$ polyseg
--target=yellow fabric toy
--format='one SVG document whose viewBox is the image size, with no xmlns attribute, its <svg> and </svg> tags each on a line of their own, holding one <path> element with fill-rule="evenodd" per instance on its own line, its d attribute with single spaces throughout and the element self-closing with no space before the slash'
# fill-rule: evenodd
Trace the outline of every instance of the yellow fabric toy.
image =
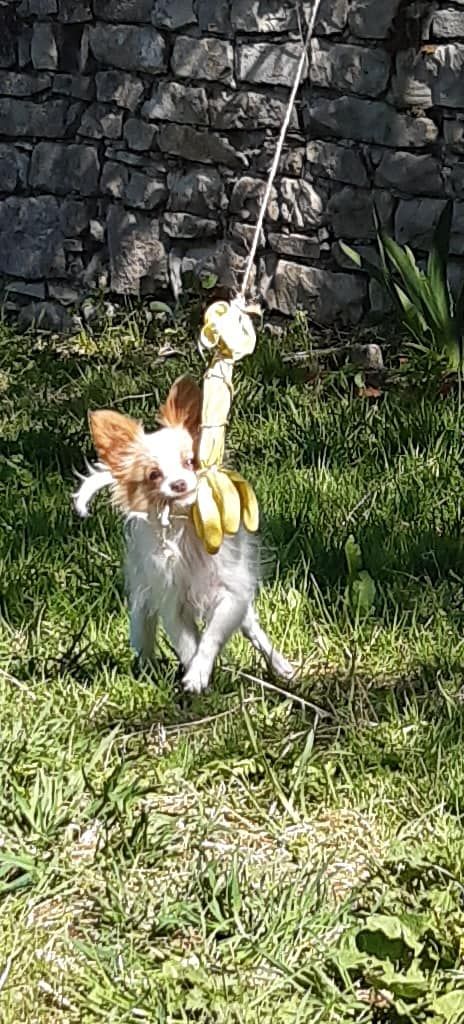
<svg viewBox="0 0 464 1024">
<path fill-rule="evenodd" d="M 259 509 L 253 489 L 241 475 L 223 466 L 226 426 L 232 398 L 232 375 L 235 362 L 254 351 L 256 336 L 250 317 L 237 301 L 230 302 L 220 301 L 210 306 L 206 312 L 200 342 L 202 348 L 213 352 L 211 364 L 204 377 L 202 419 L 199 452 L 200 467 L 197 498 L 191 512 L 196 532 L 210 555 L 217 553 L 225 536 L 236 534 L 242 521 L 245 528 L 255 533 L 259 525 Z"/>
</svg>

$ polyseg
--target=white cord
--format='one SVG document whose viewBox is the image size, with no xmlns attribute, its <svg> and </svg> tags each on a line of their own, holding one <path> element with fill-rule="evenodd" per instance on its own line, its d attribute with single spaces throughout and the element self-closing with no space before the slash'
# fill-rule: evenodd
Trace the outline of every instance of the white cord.
<svg viewBox="0 0 464 1024">
<path fill-rule="evenodd" d="M 280 159 L 284 142 L 289 125 L 296 97 L 303 73 L 307 57 L 308 46 L 312 36 L 321 0 L 314 0 L 313 6 L 305 38 L 303 42 L 302 54 L 298 65 L 292 90 L 289 99 L 275 154 L 269 175 L 265 192 L 263 198 L 253 239 L 245 270 L 241 288 L 238 297 L 240 304 L 244 303 L 249 281 L 256 255 L 263 223 Z"/>
</svg>

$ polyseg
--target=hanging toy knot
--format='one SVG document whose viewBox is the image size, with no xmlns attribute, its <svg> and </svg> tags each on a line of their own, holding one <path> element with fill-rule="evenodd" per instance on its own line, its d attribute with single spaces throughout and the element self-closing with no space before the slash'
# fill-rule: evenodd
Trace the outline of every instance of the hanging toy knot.
<svg viewBox="0 0 464 1024">
<path fill-rule="evenodd" d="M 196 533 L 210 555 L 218 552 L 225 537 L 235 535 L 242 524 L 249 532 L 255 532 L 259 525 L 259 512 L 256 497 L 252 488 L 240 474 L 224 468 L 222 464 L 224 454 L 225 432 L 232 396 L 232 375 L 234 363 L 254 350 L 256 339 L 255 331 L 247 311 L 238 299 L 231 302 L 219 301 L 211 305 L 206 312 L 199 347 L 212 352 L 212 361 L 204 377 L 201 432 L 198 455 L 200 467 L 196 500 L 192 508 L 192 518 Z"/>
<path fill-rule="evenodd" d="M 200 348 L 209 351 L 216 350 L 216 358 L 235 362 L 254 351 L 256 340 L 256 334 L 250 317 L 239 301 L 236 299 L 230 302 L 219 301 L 212 304 L 205 313 L 203 328 L 200 337 Z"/>
</svg>

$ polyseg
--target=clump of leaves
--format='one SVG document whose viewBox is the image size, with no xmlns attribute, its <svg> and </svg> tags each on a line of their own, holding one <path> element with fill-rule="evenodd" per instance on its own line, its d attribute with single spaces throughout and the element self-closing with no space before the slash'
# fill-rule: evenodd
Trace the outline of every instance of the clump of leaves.
<svg viewBox="0 0 464 1024">
<path fill-rule="evenodd" d="M 413 253 L 408 246 L 401 246 L 382 229 L 378 215 L 374 210 L 377 244 L 380 258 L 378 267 L 344 243 L 340 243 L 343 251 L 360 269 L 366 270 L 370 277 L 377 281 L 388 295 L 398 314 L 401 324 L 413 338 L 413 346 L 423 353 L 432 350 L 445 356 L 450 370 L 459 372 L 463 367 L 464 296 L 464 283 L 455 301 L 448 281 L 448 264 L 453 204 L 448 200 L 441 214 L 434 233 L 433 240 L 425 272 L 419 268 Z"/>
<path fill-rule="evenodd" d="M 345 595 L 345 601 L 348 608 L 357 618 L 371 614 L 374 606 L 376 594 L 376 585 L 369 573 L 363 567 L 362 553 L 360 546 L 355 540 L 354 536 L 350 535 L 345 544 L 345 555 L 348 572 L 348 580 Z"/>
<path fill-rule="evenodd" d="M 464 989 L 447 990 L 441 960 L 442 953 L 440 938 L 436 933 L 433 919 L 426 914 L 404 913 L 400 915 L 376 913 L 368 916 L 359 924 L 347 930 L 344 934 L 337 952 L 337 963 L 339 971 L 346 977 L 362 979 L 374 991 L 382 995 L 390 1006 L 394 1007 L 398 1015 L 408 1020 L 417 1020 L 417 1012 L 434 1013 L 433 1020 L 459 1021 L 463 1019 L 464 1009 Z"/>
</svg>

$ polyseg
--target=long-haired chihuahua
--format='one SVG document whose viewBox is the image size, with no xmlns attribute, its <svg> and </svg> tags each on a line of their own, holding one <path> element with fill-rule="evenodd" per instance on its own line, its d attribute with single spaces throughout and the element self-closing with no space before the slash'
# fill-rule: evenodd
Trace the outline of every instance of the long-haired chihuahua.
<svg viewBox="0 0 464 1024">
<path fill-rule="evenodd" d="M 280 678 L 289 679 L 295 674 L 292 666 L 274 647 L 259 623 L 253 605 L 259 577 L 259 540 L 241 528 L 235 536 L 226 537 L 218 553 L 208 554 L 196 534 L 191 518 L 191 507 L 195 500 L 197 485 L 197 452 L 201 421 L 202 391 L 189 377 L 183 377 L 176 381 L 159 413 L 160 429 L 148 434 L 135 419 L 107 410 L 90 413 L 90 429 L 100 462 L 83 480 L 75 498 L 76 511 L 86 516 L 91 497 L 104 486 L 111 486 L 114 503 L 125 516 L 127 545 L 126 574 L 130 613 L 130 633 L 132 646 L 139 658 L 149 660 L 153 657 L 157 625 L 160 620 L 183 666 L 183 685 L 186 691 L 198 694 L 208 686 L 216 658 L 231 635 L 240 630 L 264 657 L 273 673 Z"/>
</svg>

